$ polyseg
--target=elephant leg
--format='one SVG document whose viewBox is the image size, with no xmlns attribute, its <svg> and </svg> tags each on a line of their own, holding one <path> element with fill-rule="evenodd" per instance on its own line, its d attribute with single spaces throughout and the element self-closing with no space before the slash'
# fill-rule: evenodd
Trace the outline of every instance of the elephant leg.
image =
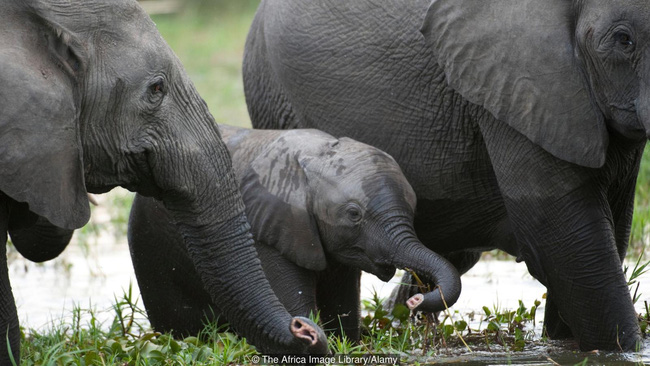
<svg viewBox="0 0 650 366">
<path fill-rule="evenodd" d="M 129 222 L 128 236 L 131 255 L 137 280 L 150 323 L 155 330 L 161 332 L 172 332 L 177 336 L 197 335 L 204 327 L 206 320 L 213 320 L 219 313 L 207 293 L 191 259 L 188 254 L 183 240 L 167 211 L 162 208 L 162 203 L 151 198 L 145 198 L 138 195 L 134 201 Z"/>
<path fill-rule="evenodd" d="M 320 317 L 325 330 L 338 336 L 346 335 L 348 339 L 355 341 L 359 341 L 360 337 L 360 281 L 361 271 L 357 269 L 341 265 L 333 268 L 329 268 L 319 276 L 316 294 L 317 304 L 320 311 Z"/>
<path fill-rule="evenodd" d="M 15 302 L 12 291 L 9 278 L 6 250 L 2 250 L 0 256 L 0 357 L 0 364 L 5 365 L 11 365 L 9 350 L 7 346 L 7 339 L 11 350 L 11 355 L 18 365 L 20 362 L 20 333 L 19 324 Z M 6 245 L 7 237 L 7 224 L 9 220 L 9 216 L 11 201 L 0 192 L 0 241 Z"/>
<path fill-rule="evenodd" d="M 630 238 L 632 221 L 634 210 L 634 201 L 636 184 L 645 145 L 645 142 L 637 148 L 636 154 L 630 160 L 630 164 L 617 166 L 617 171 L 613 173 L 613 176 L 618 177 L 609 187 L 608 192 L 608 201 L 609 201 L 615 228 L 615 237 L 620 259 L 622 262 L 625 258 Z M 621 144 L 613 143 L 612 148 L 618 150 Z M 609 138 L 616 142 L 617 137 L 613 136 Z"/>
<path fill-rule="evenodd" d="M 483 116 L 479 123 L 509 215 L 511 225 L 519 244 L 521 256 L 525 261 L 530 273 L 547 287 L 552 296 L 552 304 L 566 322 L 582 350 L 635 350 L 640 340 L 640 331 L 630 294 L 621 267 L 620 253 L 615 238 L 615 225 L 610 206 L 605 198 L 612 179 L 616 178 L 617 166 L 622 161 L 629 161 L 630 155 L 636 154 L 636 146 L 624 148 L 611 139 L 606 164 L 600 169 L 581 168 L 556 158 L 508 126 Z M 550 327 L 560 334 L 565 334 L 556 322 Z"/>
<path fill-rule="evenodd" d="M 546 335 L 551 339 L 565 339 L 574 338 L 570 328 L 561 317 L 558 308 L 550 291 L 548 291 L 546 299 L 544 321 L 544 327 Z"/>
</svg>

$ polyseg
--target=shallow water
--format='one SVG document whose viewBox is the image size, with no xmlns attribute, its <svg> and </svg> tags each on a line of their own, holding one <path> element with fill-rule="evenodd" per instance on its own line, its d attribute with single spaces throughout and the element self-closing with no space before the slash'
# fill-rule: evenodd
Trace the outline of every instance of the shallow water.
<svg viewBox="0 0 650 366">
<path fill-rule="evenodd" d="M 40 330 L 46 329 L 63 316 L 70 317 L 72 307 L 76 305 L 84 309 L 95 308 L 100 321 L 111 321 L 114 314 L 108 311 L 114 303 L 132 283 L 134 295 L 138 291 L 126 243 L 100 243 L 87 259 L 78 247 L 67 248 L 62 259 L 40 265 L 20 260 L 13 261 L 10 272 L 20 319 L 23 326 Z M 492 309 L 517 309 L 520 298 L 528 308 L 536 299 L 542 301 L 535 326 L 537 333 L 541 332 L 544 308 L 542 297 L 546 289 L 527 273 L 525 265 L 509 261 L 483 260 L 463 277 L 463 291 L 457 303 L 451 308 L 462 314 L 473 312 L 482 314 L 481 307 L 485 305 Z M 463 348 L 441 349 L 439 357 L 429 358 L 413 355 L 413 361 L 470 365 L 544 365 L 553 364 L 549 359 L 562 365 L 579 363 L 588 356 L 590 364 L 621 364 L 650 363 L 650 342 L 646 341 L 645 350 L 637 354 L 580 354 L 572 343 L 552 342 L 536 346 L 527 346 L 524 352 L 507 352 L 494 345 L 490 352 L 476 351 L 470 354 Z M 364 274 L 362 278 L 362 297 L 371 298 L 375 290 L 380 296 L 387 296 L 399 280 L 399 275 L 387 284 L 370 275 Z M 645 299 L 650 301 L 650 275 L 641 279 L 641 305 Z M 68 270 L 62 268 L 61 262 L 73 263 Z M 639 313 L 643 310 L 639 304 Z"/>
<path fill-rule="evenodd" d="M 110 310 L 116 298 L 120 299 L 132 284 L 134 295 L 139 294 L 126 242 L 122 240 L 116 241 L 112 235 L 103 235 L 89 245 L 90 253 L 85 254 L 80 245 L 71 245 L 58 259 L 42 264 L 34 264 L 16 256 L 10 256 L 10 275 L 22 327 L 44 331 L 63 317 L 70 318 L 74 305 L 84 309 L 94 308 L 99 321 L 110 322 L 114 314 Z M 528 309 L 537 299 L 543 303 L 537 311 L 535 331 L 539 336 L 542 328 L 544 309 L 543 295 L 546 289 L 528 274 L 525 264 L 508 261 L 482 260 L 463 277 L 463 290 L 458 302 L 451 308 L 468 320 L 468 313 L 483 314 L 482 305 L 502 310 L 518 308 L 520 299 Z M 462 364 L 467 365 L 500 365 L 505 364 L 520 365 L 575 364 L 589 357 L 589 364 L 619 364 L 650 363 L 650 341 L 646 340 L 644 351 L 637 353 L 620 354 L 614 353 L 587 354 L 578 352 L 571 342 L 548 342 L 538 345 L 527 345 L 523 352 L 507 352 L 494 345 L 489 351 L 476 351 L 470 354 L 463 348 L 439 350 L 440 356 L 429 358 L 413 355 L 413 359 L 421 362 Z M 388 296 L 401 277 L 397 276 L 386 284 L 368 273 L 362 276 L 362 298 L 371 298 L 376 291 L 381 297 Z M 645 312 L 643 306 L 644 300 L 650 302 L 650 274 L 645 274 L 640 280 L 641 299 L 636 304 L 638 312 Z M 94 221 L 108 220 L 104 214 L 95 210 Z M 478 315 L 474 323 L 469 322 L 472 328 L 478 327 Z"/>
<path fill-rule="evenodd" d="M 513 260 L 481 260 L 467 273 L 462 278 L 463 289 L 460 298 L 451 310 L 457 311 L 467 320 L 467 314 L 474 312 L 478 315 L 483 314 L 482 306 L 486 306 L 492 310 L 496 308 L 502 311 L 506 309 L 513 310 L 519 308 L 519 299 L 529 309 L 537 299 L 542 302 L 537 311 L 536 322 L 534 330 L 538 340 L 542 332 L 544 308 L 544 301 L 542 297 L 547 290 L 529 274 L 524 263 L 517 263 Z M 579 352 L 575 343 L 570 341 L 550 341 L 527 344 L 522 352 L 509 352 L 501 347 L 492 345 L 490 351 L 474 349 L 471 354 L 463 347 L 440 349 L 438 356 L 430 358 L 414 355 L 412 360 L 420 362 L 471 365 L 572 365 L 583 362 L 588 357 L 587 365 L 611 365 L 650 364 L 650 339 L 645 338 L 642 352 L 634 353 L 591 353 Z M 384 283 L 372 275 L 364 275 L 362 281 L 362 297 L 370 298 L 375 290 L 382 296 L 387 296 L 400 278 L 396 276 L 388 283 Z M 642 294 L 635 307 L 639 313 L 645 313 L 644 301 L 650 302 L 650 274 L 646 273 L 639 278 L 640 285 L 637 292 Z M 480 315 L 472 322 L 468 322 L 473 329 L 478 326 Z"/>
</svg>

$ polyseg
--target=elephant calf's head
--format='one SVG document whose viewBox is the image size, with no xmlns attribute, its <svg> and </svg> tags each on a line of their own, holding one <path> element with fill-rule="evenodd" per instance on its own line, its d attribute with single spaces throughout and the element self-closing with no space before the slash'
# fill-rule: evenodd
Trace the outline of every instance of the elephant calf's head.
<svg viewBox="0 0 650 366">
<path fill-rule="evenodd" d="M 374 274 L 384 281 L 391 279 L 397 268 L 410 268 L 429 278 L 441 287 L 449 306 L 455 302 L 460 292 L 460 281 L 458 272 L 448 261 L 423 246 L 416 237 L 413 226 L 416 201 L 415 193 L 392 157 L 380 150 L 347 138 L 336 139 L 329 135 L 313 130 L 294 130 L 282 134 L 258 155 L 242 178 L 242 191 L 253 230 L 258 240 L 275 247 L 286 257 L 301 266 L 313 270 L 326 269 L 328 260 L 333 260 Z M 429 296 L 419 309 L 434 311 L 445 309 L 437 291 Z"/>
</svg>

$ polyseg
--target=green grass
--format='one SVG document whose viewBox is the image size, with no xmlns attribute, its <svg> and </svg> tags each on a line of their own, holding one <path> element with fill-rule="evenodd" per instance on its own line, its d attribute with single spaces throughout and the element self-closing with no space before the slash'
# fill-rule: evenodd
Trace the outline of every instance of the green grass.
<svg viewBox="0 0 650 366">
<path fill-rule="evenodd" d="M 203 365 L 246 364 L 257 351 L 245 341 L 226 329 L 209 323 L 198 336 L 175 340 L 171 335 L 153 332 L 149 327 L 137 298 L 129 288 L 113 305 L 113 320 L 107 324 L 101 324 L 97 319 L 95 310 L 76 307 L 72 310 L 70 319 L 54 322 L 44 334 L 33 330 L 23 333 L 21 356 L 23 365 Z M 465 320 L 456 320 L 457 313 L 446 317 L 438 324 L 431 323 L 431 319 L 411 318 L 408 311 L 402 304 L 390 313 L 384 310 L 382 300 L 376 297 L 363 303 L 368 314 L 364 319 L 362 342 L 355 344 L 347 339 L 331 336 L 329 340 L 331 354 L 397 354 L 405 361 L 416 361 L 420 358 L 430 358 L 440 352 L 443 347 L 451 347 L 459 341 L 453 334 L 462 335 L 476 344 L 515 350 L 519 347 L 524 347 L 527 339 L 522 330 L 526 323 L 535 321 L 523 304 L 515 312 L 486 310 L 486 327 L 471 329 Z"/>
<path fill-rule="evenodd" d="M 21 353 L 23 365 L 75 365 L 79 366 L 100 365 L 138 366 L 153 365 L 201 365 L 250 364 L 257 352 L 254 347 L 225 328 L 208 323 L 200 334 L 176 340 L 172 335 L 153 332 L 148 326 L 137 299 L 129 288 L 113 305 L 113 320 L 104 324 L 98 321 L 94 310 L 75 307 L 71 312 L 69 319 L 56 322 L 44 333 L 32 331 L 23 334 Z M 329 336 L 330 355 L 397 355 L 402 363 L 417 364 L 452 360 L 460 354 L 481 351 L 497 354 L 493 360 L 503 359 L 522 351 L 529 351 L 529 357 L 536 357 L 535 347 L 552 347 L 544 337 L 539 337 L 540 330 L 535 317 L 539 300 L 528 307 L 520 301 L 519 308 L 512 310 L 483 307 L 481 314 L 469 314 L 465 316 L 449 311 L 436 322 L 431 317 L 413 316 L 402 304 L 391 311 L 385 310 L 383 301 L 376 296 L 372 299 L 364 301 L 363 308 L 367 315 L 363 318 L 362 337 L 358 344 L 345 338 Z M 570 351 L 560 355 L 573 357 L 571 364 L 579 362 L 590 355 Z"/>
<path fill-rule="evenodd" d="M 76 365 L 80 366 L 97 365 L 219 365 L 245 362 L 246 357 L 256 352 L 246 342 L 224 328 L 209 323 L 200 335 L 175 340 L 171 335 L 156 333 L 150 330 L 143 311 L 139 306 L 137 300 L 129 288 L 113 305 L 114 318 L 110 324 L 100 324 L 93 309 L 73 308 L 70 320 L 61 320 L 54 324 L 43 334 L 32 330 L 23 334 L 21 353 L 22 365 Z"/>
</svg>

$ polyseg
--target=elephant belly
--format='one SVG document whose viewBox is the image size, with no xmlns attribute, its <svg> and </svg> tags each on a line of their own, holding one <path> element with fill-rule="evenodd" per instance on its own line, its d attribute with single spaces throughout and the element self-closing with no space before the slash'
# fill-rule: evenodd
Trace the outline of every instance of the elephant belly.
<svg viewBox="0 0 650 366">
<path fill-rule="evenodd" d="M 516 255 L 514 241 L 503 200 L 488 156 L 481 139 L 467 136 L 459 139 L 429 141 L 432 146 L 427 155 L 414 160 L 397 158 L 417 195 L 417 210 L 414 223 L 419 239 L 428 247 L 439 253 L 444 254 L 464 250 L 488 250 L 500 248 Z"/>
</svg>

